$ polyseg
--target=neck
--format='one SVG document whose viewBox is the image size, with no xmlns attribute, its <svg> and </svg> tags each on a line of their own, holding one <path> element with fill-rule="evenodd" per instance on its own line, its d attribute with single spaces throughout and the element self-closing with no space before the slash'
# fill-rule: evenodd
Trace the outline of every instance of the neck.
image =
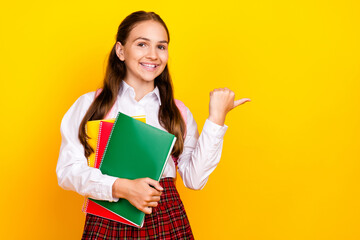
<svg viewBox="0 0 360 240">
<path fill-rule="evenodd" d="M 128 79 L 125 78 L 124 81 L 129 85 L 134 88 L 135 94 L 135 99 L 136 101 L 140 101 L 145 95 L 154 90 L 155 86 L 154 85 L 154 81 L 143 81 L 141 82 Z"/>
</svg>

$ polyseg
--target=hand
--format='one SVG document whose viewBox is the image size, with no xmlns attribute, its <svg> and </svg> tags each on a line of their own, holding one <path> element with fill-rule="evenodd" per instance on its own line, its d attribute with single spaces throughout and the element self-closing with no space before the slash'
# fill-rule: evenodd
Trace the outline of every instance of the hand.
<svg viewBox="0 0 360 240">
<path fill-rule="evenodd" d="M 119 198 L 123 198 L 127 199 L 130 203 L 138 209 L 146 214 L 151 214 L 152 210 L 152 207 L 157 207 L 163 190 L 158 181 L 148 178 L 134 179 L 136 180 L 122 179 L 118 178 L 113 185 L 113 196 Z"/>
<path fill-rule="evenodd" d="M 208 119 L 217 124 L 223 126 L 225 121 L 225 118 L 228 112 L 238 106 L 246 102 L 251 101 L 249 98 L 245 98 L 238 100 L 234 101 L 235 97 L 235 96 L 234 92 L 227 88 L 221 88 L 219 89 L 215 89 L 211 92 L 210 93 L 209 114 L 209 118 Z"/>
</svg>

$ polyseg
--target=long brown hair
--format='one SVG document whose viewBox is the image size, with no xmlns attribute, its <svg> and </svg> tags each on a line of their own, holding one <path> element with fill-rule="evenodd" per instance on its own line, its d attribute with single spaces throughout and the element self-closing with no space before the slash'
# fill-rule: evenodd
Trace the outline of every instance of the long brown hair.
<svg viewBox="0 0 360 240">
<path fill-rule="evenodd" d="M 143 21 L 152 20 L 156 21 L 162 24 L 166 31 L 168 36 L 168 43 L 170 40 L 169 32 L 166 25 L 159 15 L 153 12 L 138 11 L 130 14 L 119 25 L 115 43 L 110 53 L 107 67 L 103 83 L 102 92 L 98 95 L 90 106 L 80 124 L 78 137 L 84 148 L 84 153 L 87 158 L 95 151 L 87 142 L 88 137 L 85 130 L 86 123 L 90 120 L 98 120 L 103 119 L 106 114 L 110 111 L 116 100 L 118 93 L 121 89 L 121 82 L 124 78 L 126 73 L 126 67 L 124 62 L 117 57 L 115 47 L 117 41 L 124 45 L 131 31 L 135 26 L 137 24 Z M 177 138 L 177 139 L 172 152 L 173 157 L 178 157 L 183 150 L 184 144 L 184 134 L 186 130 L 185 123 L 178 108 L 177 107 L 174 100 L 172 83 L 167 63 L 164 70 L 159 76 L 155 78 L 154 84 L 158 87 L 160 93 L 161 103 L 159 111 L 158 118 L 160 125 L 170 133 L 174 134 Z"/>
</svg>

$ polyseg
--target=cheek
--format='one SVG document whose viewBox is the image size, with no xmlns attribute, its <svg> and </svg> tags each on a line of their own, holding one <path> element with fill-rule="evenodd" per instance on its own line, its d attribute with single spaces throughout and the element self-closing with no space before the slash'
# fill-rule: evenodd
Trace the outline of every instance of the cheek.
<svg viewBox="0 0 360 240">
<path fill-rule="evenodd" d="M 168 52 L 165 52 L 159 55 L 163 63 L 166 64 L 168 60 Z"/>
<path fill-rule="evenodd" d="M 125 52 L 125 59 L 132 60 L 137 60 L 143 56 L 143 53 L 140 51 L 136 49 L 130 49 L 130 50 Z"/>
</svg>

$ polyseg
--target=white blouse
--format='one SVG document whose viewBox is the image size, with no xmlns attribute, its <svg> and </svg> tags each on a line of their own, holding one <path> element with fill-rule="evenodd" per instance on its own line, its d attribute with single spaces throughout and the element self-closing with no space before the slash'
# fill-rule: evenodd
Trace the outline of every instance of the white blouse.
<svg viewBox="0 0 360 240">
<path fill-rule="evenodd" d="M 112 186 L 117 178 L 102 174 L 100 170 L 87 165 L 87 160 L 84 154 L 84 148 L 78 138 L 79 126 L 84 116 L 95 97 L 95 92 L 89 92 L 79 97 L 66 113 L 62 120 L 60 128 L 62 139 L 56 171 L 59 185 L 66 190 L 72 190 L 77 192 L 82 195 L 101 200 L 114 201 L 119 200 L 112 197 Z M 220 160 L 222 149 L 224 135 L 228 127 L 226 125 L 222 126 L 216 124 L 207 119 L 204 125 L 200 137 L 197 129 L 197 125 L 189 109 L 186 106 L 187 114 L 187 120 L 186 122 L 187 132 L 184 143 L 184 149 L 178 160 L 178 171 L 186 187 L 197 190 L 202 189 L 205 185 L 211 172 L 215 169 Z M 117 100 L 109 116 L 114 119 L 119 111 L 130 116 L 146 115 L 146 123 L 153 126 L 166 131 L 158 122 L 158 113 L 161 103 L 159 91 L 157 87 L 151 92 L 146 95 L 139 101 L 135 101 L 135 90 L 129 85 L 123 81 L 122 89 L 119 93 Z M 173 160 L 170 156 L 162 176 L 176 178 L 176 167 Z"/>
</svg>

